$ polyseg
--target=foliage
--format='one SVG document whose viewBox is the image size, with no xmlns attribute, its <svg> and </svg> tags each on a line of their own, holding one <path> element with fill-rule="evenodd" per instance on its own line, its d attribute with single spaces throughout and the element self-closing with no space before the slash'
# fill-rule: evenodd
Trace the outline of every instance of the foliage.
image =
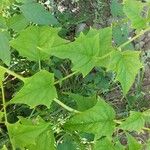
<svg viewBox="0 0 150 150">
<path fill-rule="evenodd" d="M 149 8 L 150 2 L 141 2 L 137 0 L 124 0 L 122 4 L 117 1 L 112 0 L 111 11 L 114 18 L 120 21 L 127 20 L 123 24 L 124 27 L 128 24 L 128 28 L 124 28 L 123 33 L 125 32 L 125 38 L 119 33 L 122 32 L 122 25 L 112 24 L 112 26 L 99 29 L 90 28 L 88 32 L 81 32 L 72 42 L 61 34 L 61 27 L 64 27 L 52 11 L 48 11 L 41 2 L 21 0 L 11 1 L 0 1 L 0 9 L 1 13 L 0 20 L 0 57 L 1 61 L 0 70 L 1 101 L 0 122 L 2 124 L 1 135 L 4 140 L 0 144 L 0 149 L 11 149 L 48 150 L 79 149 L 83 150 L 87 149 L 100 150 L 110 149 L 111 150 L 123 150 L 127 149 L 132 150 L 139 150 L 145 147 L 149 148 L 149 142 L 141 143 L 134 137 L 134 133 L 137 134 L 146 130 L 150 131 L 146 126 L 150 119 L 149 110 L 139 111 L 131 111 L 124 117 L 119 118 L 117 112 L 113 107 L 108 100 L 104 100 L 104 94 L 113 85 L 118 84 L 123 97 L 127 97 L 130 90 L 135 81 L 136 77 L 143 65 L 140 60 L 140 52 L 134 50 L 131 42 L 146 32 L 150 30 L 149 23 L 149 9 L 143 13 L 145 7 Z M 15 65 L 14 59 L 21 60 L 21 64 L 29 64 L 27 68 L 23 67 L 23 71 L 12 69 Z M 128 29 L 130 27 L 136 30 L 137 35 L 129 39 Z M 120 138 L 120 134 L 125 137 L 127 144 L 123 144 Z M 7 95 L 7 88 L 12 90 L 10 96 Z M 88 91 L 85 90 L 85 85 L 88 85 Z M 113 34 L 116 30 L 119 34 Z M 121 36 L 120 41 L 118 36 Z M 24 113 L 19 113 L 24 110 Z M 97 92 L 101 89 L 100 93 Z"/>
</svg>

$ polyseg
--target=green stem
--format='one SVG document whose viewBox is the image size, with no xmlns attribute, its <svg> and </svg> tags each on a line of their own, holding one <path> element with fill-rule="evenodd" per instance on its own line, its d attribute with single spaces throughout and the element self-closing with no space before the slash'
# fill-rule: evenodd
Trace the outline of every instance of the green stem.
<svg viewBox="0 0 150 150">
<path fill-rule="evenodd" d="M 28 119 L 32 119 L 31 118 L 36 110 L 36 108 L 34 108 L 31 113 L 29 117 L 28 118 Z"/>
<path fill-rule="evenodd" d="M 150 128 L 144 127 L 143 126 L 143 130 L 149 131 L 150 133 Z"/>
<path fill-rule="evenodd" d="M 60 83 L 65 80 L 69 78 L 78 73 L 78 71 L 76 71 L 72 73 L 59 80 L 55 82 L 54 81 L 54 85 Z"/>
<path fill-rule="evenodd" d="M 122 122 L 118 120 L 112 120 L 117 124 L 122 124 Z"/>
<path fill-rule="evenodd" d="M 81 113 L 81 112 L 74 109 L 66 105 L 57 99 L 55 97 L 54 101 L 65 109 L 69 111 L 69 112 L 80 113 Z"/>
<path fill-rule="evenodd" d="M 1 85 L 2 97 L 3 108 L 4 112 L 5 122 L 6 126 L 8 122 L 7 119 L 6 105 L 5 100 L 4 88 L 3 85 Z"/>
<path fill-rule="evenodd" d="M 7 114 L 6 105 L 5 96 L 3 84 L 1 86 L 2 96 L 2 100 L 4 113 L 5 122 L 4 122 L 6 127 L 8 130 L 8 134 L 12 147 L 13 150 L 15 150 L 14 145 L 13 147 L 13 143 L 10 136 L 8 126 Z"/>
<path fill-rule="evenodd" d="M 145 33 L 150 30 L 150 27 L 148 27 L 148 28 L 142 31 L 138 34 L 132 38 L 130 39 L 129 40 L 118 47 L 120 49 L 127 45 L 133 41 L 141 36 Z"/>
<path fill-rule="evenodd" d="M 0 69 L 4 70 L 9 74 L 23 81 L 24 82 L 25 82 L 25 78 L 21 76 L 10 70 L 2 66 L 0 66 Z"/>
<path fill-rule="evenodd" d="M 39 59 L 39 71 L 42 69 L 41 62 Z"/>
</svg>

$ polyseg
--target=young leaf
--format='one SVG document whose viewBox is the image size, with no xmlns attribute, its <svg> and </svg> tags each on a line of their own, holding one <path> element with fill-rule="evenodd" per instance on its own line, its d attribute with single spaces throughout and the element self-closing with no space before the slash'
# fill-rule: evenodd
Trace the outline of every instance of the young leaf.
<svg viewBox="0 0 150 150">
<path fill-rule="evenodd" d="M 107 54 L 115 49 L 112 48 L 112 29 L 110 28 L 104 28 L 106 29 L 96 30 L 91 29 L 87 35 L 84 35 L 82 32 L 80 35 L 74 42 L 58 47 L 54 48 L 52 52 L 53 55 L 59 57 L 63 59 L 68 58 L 71 60 L 74 66 L 73 65 L 73 70 L 81 72 L 85 77 L 90 71 L 91 71 L 94 66 L 104 66 L 109 63 L 108 62 L 107 60 L 106 62 Z M 103 59 L 103 57 L 106 57 L 106 58 Z"/>
<path fill-rule="evenodd" d="M 103 138 L 99 140 L 95 143 L 94 148 L 94 150 L 108 150 L 109 147 L 109 150 L 115 150 L 115 148 L 112 142 L 107 138 Z"/>
<path fill-rule="evenodd" d="M 128 140 L 128 149 L 131 150 L 141 150 L 142 148 L 142 146 L 134 137 L 127 133 L 126 135 Z"/>
<path fill-rule="evenodd" d="M 27 57 L 29 60 L 36 61 L 42 60 L 49 59 L 49 58 L 51 54 L 51 48 L 62 44 L 67 42 L 67 41 L 59 37 L 57 33 L 58 33 L 58 29 L 49 27 L 47 26 L 45 27 L 31 26 L 21 32 L 19 36 L 15 39 L 11 41 L 11 46 L 19 52 L 21 56 Z"/>
<path fill-rule="evenodd" d="M 58 22 L 56 18 L 53 16 L 55 15 L 53 15 L 44 8 L 45 7 L 38 3 L 26 3 L 20 7 L 21 10 L 23 14 L 27 20 L 40 25 L 54 25 L 58 24 Z"/>
<path fill-rule="evenodd" d="M 120 129 L 121 128 L 124 130 L 135 131 L 140 132 L 144 126 L 145 124 L 145 122 L 143 114 L 140 112 L 131 112 L 129 117 L 120 125 Z"/>
<path fill-rule="evenodd" d="M 143 15 L 142 17 L 143 8 L 144 10 L 145 3 L 139 2 L 141 1 L 133 0 L 124 0 L 124 11 L 127 16 L 131 21 L 132 25 L 133 28 L 137 29 L 141 29 L 145 28 L 149 26 L 147 21 L 148 21 L 146 17 L 145 19 Z"/>
<path fill-rule="evenodd" d="M 139 52 L 131 51 L 118 52 L 120 51 L 116 52 L 111 56 L 111 62 L 108 68 L 110 70 L 112 70 L 116 72 L 117 73 L 116 80 L 118 80 L 121 84 L 123 90 L 123 94 L 126 95 L 129 90 L 134 82 L 136 76 L 139 71 L 140 68 L 142 68 L 142 64 L 140 63 L 139 56 Z"/>
<path fill-rule="evenodd" d="M 27 27 L 27 26 L 29 23 L 29 21 L 21 14 L 17 15 L 14 15 L 16 16 L 10 17 L 7 21 L 7 26 L 17 32 L 21 31 L 22 30 L 26 27 Z"/>
<path fill-rule="evenodd" d="M 15 96 L 10 102 L 11 103 L 21 103 L 26 104 L 32 107 L 32 108 L 38 105 L 44 105 L 50 108 L 50 105 L 54 98 L 57 98 L 57 95 L 56 90 L 54 86 L 54 75 L 44 70 L 42 70 L 31 77 L 26 79 L 25 82 L 24 86 L 22 88 Z"/>
<path fill-rule="evenodd" d="M 4 32 L 0 32 L 0 58 L 5 64 L 9 66 L 11 58 L 10 57 L 10 49 L 8 37 L 6 33 Z"/>
<path fill-rule="evenodd" d="M 91 133 L 95 134 L 96 137 L 107 136 L 108 134 L 108 136 L 112 135 L 112 134 L 114 130 L 115 124 L 113 120 L 115 117 L 115 113 L 112 107 L 107 104 L 104 100 L 100 99 L 99 100 L 95 106 L 90 109 L 83 112 L 75 115 L 67 121 L 64 127 L 69 130 L 74 131 L 76 130 L 82 132 Z"/>
<path fill-rule="evenodd" d="M 24 148 L 30 145 L 31 144 L 36 145 L 36 142 L 37 140 L 41 142 L 42 139 L 43 141 L 43 136 L 40 135 L 44 134 L 47 135 L 50 131 L 50 124 L 43 121 L 38 118 L 34 119 L 36 120 L 22 119 L 20 119 L 17 123 L 13 124 L 8 124 L 8 128 L 11 140 L 13 145 L 17 148 Z M 54 143 L 51 143 L 51 146 L 54 146 Z M 49 134 L 48 136 L 50 136 Z M 46 142 L 45 140 L 44 142 Z"/>
</svg>

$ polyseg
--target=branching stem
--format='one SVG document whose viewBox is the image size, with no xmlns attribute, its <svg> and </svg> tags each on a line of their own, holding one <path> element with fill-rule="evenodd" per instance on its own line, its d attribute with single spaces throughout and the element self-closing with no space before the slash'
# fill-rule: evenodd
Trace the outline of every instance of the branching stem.
<svg viewBox="0 0 150 150">
<path fill-rule="evenodd" d="M 0 66 L 0 69 L 4 70 L 9 74 L 23 81 L 24 82 L 25 82 L 25 78 L 21 76 L 10 70 L 2 66 Z"/>
</svg>

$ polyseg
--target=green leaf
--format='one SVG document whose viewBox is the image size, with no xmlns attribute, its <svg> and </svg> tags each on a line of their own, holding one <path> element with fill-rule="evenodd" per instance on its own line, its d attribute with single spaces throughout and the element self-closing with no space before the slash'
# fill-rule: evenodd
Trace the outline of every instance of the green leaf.
<svg viewBox="0 0 150 150">
<path fill-rule="evenodd" d="M 38 118 L 37 118 L 33 120 L 26 119 L 22 118 L 24 119 L 20 119 L 17 123 L 13 124 L 8 124 L 8 128 L 11 140 L 13 145 L 17 148 L 23 148 L 31 144 L 36 144 L 37 139 L 39 141 L 44 139 L 43 138 L 41 135 L 44 134 L 46 135 L 50 129 L 50 124 L 45 122 L 42 120 Z M 54 146 L 54 143 L 53 144 Z"/>
<path fill-rule="evenodd" d="M 114 131 L 115 125 L 114 121 L 113 121 L 115 117 L 115 113 L 112 107 L 107 104 L 104 100 L 100 99 L 99 100 L 95 106 L 90 109 L 83 112 L 75 115 L 67 121 L 64 127 L 69 130 L 71 131 L 75 131 L 76 130 L 82 132 L 91 133 L 95 134 L 96 137 L 99 137 L 108 135 L 108 136 L 112 135 L 113 131 Z"/>
<path fill-rule="evenodd" d="M 10 55 L 10 51 L 9 40 L 6 32 L 0 32 L 0 59 L 8 66 L 9 66 L 11 58 Z"/>
<path fill-rule="evenodd" d="M 58 24 L 58 22 L 56 18 L 49 12 L 40 4 L 36 3 L 26 3 L 20 7 L 21 10 L 23 14 L 27 20 L 37 24 L 44 25 L 54 25 Z"/>
<path fill-rule="evenodd" d="M 99 140 L 95 143 L 94 148 L 94 150 L 108 150 L 109 147 L 109 150 L 115 150 L 113 143 L 107 138 L 103 138 Z"/>
<path fill-rule="evenodd" d="M 134 137 L 127 133 L 126 135 L 128 140 L 128 149 L 131 150 L 141 150 L 142 148 L 142 146 Z"/>
<path fill-rule="evenodd" d="M 89 97 L 85 97 L 81 95 L 77 94 L 70 93 L 69 96 L 71 98 L 76 102 L 77 106 L 77 110 L 82 111 L 84 111 L 91 108 L 92 107 L 97 103 L 97 100 L 96 95 Z"/>
<path fill-rule="evenodd" d="M 113 16 L 114 17 L 124 17 L 123 7 L 121 3 L 119 2 L 117 1 L 119 0 L 112 0 L 111 3 L 111 13 Z"/>
<path fill-rule="evenodd" d="M 73 139 L 73 137 L 67 135 L 65 136 L 64 137 L 62 142 L 58 144 L 57 149 L 58 150 L 77 150 L 77 144 Z"/>
<path fill-rule="evenodd" d="M 37 144 L 33 145 L 27 146 L 30 150 L 56 150 L 56 149 L 54 145 L 55 141 L 54 136 L 51 130 L 46 130 L 40 134 L 38 138 L 37 136 L 36 143 Z"/>
<path fill-rule="evenodd" d="M 65 45 L 58 47 L 54 48 L 52 52 L 53 55 L 63 59 L 68 58 L 72 61 L 73 65 L 73 68 L 71 68 L 75 71 L 78 71 L 82 73 L 85 77 L 95 66 L 106 66 L 108 63 L 108 61 L 106 61 L 107 55 L 110 52 L 114 50 L 112 47 L 112 29 L 110 28 L 104 28 L 106 29 L 96 30 L 91 29 L 88 33 L 89 34 L 85 35 L 82 32 L 80 35 L 75 41 Z M 106 57 L 106 58 L 105 59 L 102 57 Z"/>
<path fill-rule="evenodd" d="M 142 113 L 140 112 L 133 112 L 133 110 L 130 114 L 130 115 L 119 127 L 123 129 L 124 130 L 135 131 L 140 132 L 144 126 L 145 125 L 145 121 Z"/>
<path fill-rule="evenodd" d="M 27 27 L 28 23 L 29 25 L 29 21 L 27 21 L 27 19 L 21 14 L 17 15 L 13 15 L 15 16 L 11 17 L 7 20 L 7 24 L 9 28 L 13 29 L 14 31 L 18 32 L 22 30 L 26 27 Z"/>
<path fill-rule="evenodd" d="M 148 27 L 149 25 L 147 21 L 148 21 L 148 19 L 143 17 L 142 14 L 144 7 L 146 6 L 145 3 L 139 2 L 141 1 L 133 0 L 124 0 L 124 11 L 127 16 L 131 21 L 132 25 L 132 27 L 138 29 L 142 29 Z"/>
<path fill-rule="evenodd" d="M 120 24 L 122 25 L 114 26 L 113 29 L 113 38 L 117 46 L 119 46 L 127 41 L 129 36 L 129 31 L 130 33 L 129 28 L 127 24 Z M 132 44 L 133 43 L 129 43 L 129 44 L 122 48 L 125 50 L 133 50 L 134 48 Z"/>
<path fill-rule="evenodd" d="M 108 68 L 108 70 L 112 70 L 116 72 L 117 73 L 116 80 L 118 80 L 121 84 L 123 90 L 123 94 L 126 95 L 129 90 L 134 82 L 136 76 L 140 69 L 141 67 L 142 69 L 142 64 L 140 63 L 139 56 L 139 52 L 131 51 L 126 51 L 122 52 L 118 51 L 119 52 L 115 52 L 111 57 L 111 62 Z"/>
<path fill-rule="evenodd" d="M 31 77 L 26 79 L 25 82 L 24 86 L 22 88 L 15 96 L 10 102 L 11 103 L 21 103 L 26 104 L 32 107 L 34 107 L 38 105 L 44 105 L 50 108 L 50 105 L 54 98 L 57 98 L 57 95 L 56 90 L 54 86 L 54 76 L 53 74 L 48 72 L 44 70 L 42 70 Z"/>
<path fill-rule="evenodd" d="M 15 39 L 11 41 L 11 46 L 19 52 L 21 56 L 27 57 L 29 60 L 36 61 L 42 60 L 49 59 L 49 58 L 51 54 L 51 48 L 55 47 L 56 46 L 60 45 L 67 42 L 67 41 L 59 37 L 57 33 L 58 33 L 58 29 L 49 27 L 47 26 L 45 27 L 31 26 L 21 32 L 19 36 Z"/>
</svg>

